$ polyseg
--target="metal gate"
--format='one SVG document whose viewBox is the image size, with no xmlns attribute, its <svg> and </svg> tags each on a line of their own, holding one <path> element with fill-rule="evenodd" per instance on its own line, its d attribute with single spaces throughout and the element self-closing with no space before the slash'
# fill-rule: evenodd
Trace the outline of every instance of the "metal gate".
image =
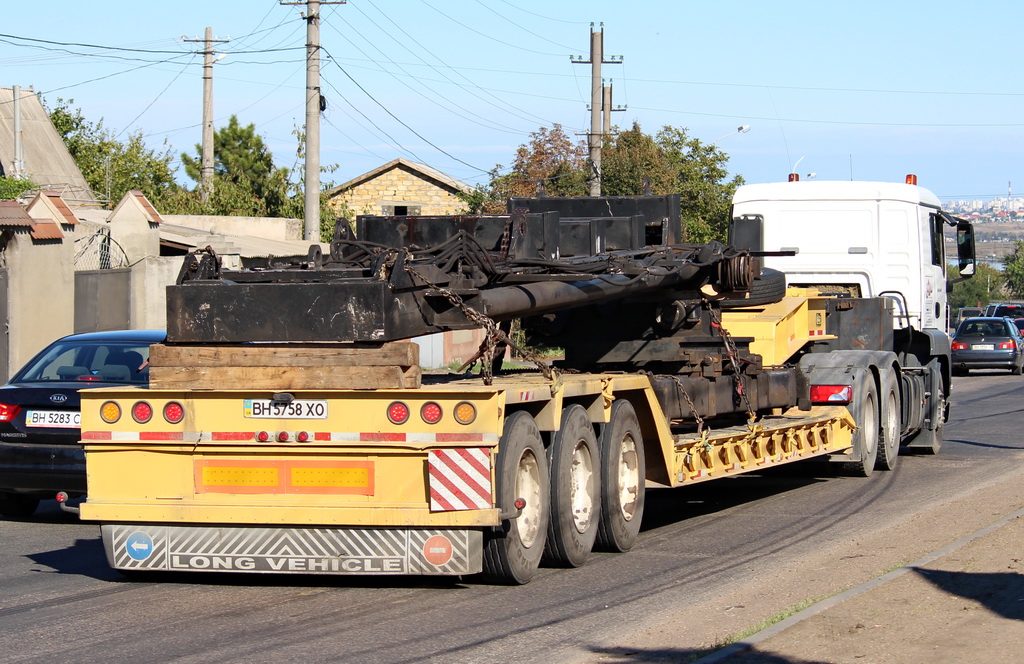
<svg viewBox="0 0 1024 664">
<path fill-rule="evenodd" d="M 131 328 L 131 273 L 124 250 L 105 232 L 101 232 L 76 240 L 74 328 L 75 333 Z"/>
</svg>

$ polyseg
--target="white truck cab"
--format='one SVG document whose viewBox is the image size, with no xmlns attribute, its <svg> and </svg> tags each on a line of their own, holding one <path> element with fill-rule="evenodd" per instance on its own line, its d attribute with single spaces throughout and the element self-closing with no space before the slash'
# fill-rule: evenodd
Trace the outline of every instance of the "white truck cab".
<svg viewBox="0 0 1024 664">
<path fill-rule="evenodd" d="M 916 176 L 907 176 L 907 184 L 857 181 L 796 181 L 739 186 L 733 199 L 730 244 L 768 253 L 763 259 L 763 266 L 785 273 L 787 286 L 807 286 L 850 297 L 892 297 L 897 327 L 945 330 L 948 317 L 946 263 L 943 230 L 947 224 L 956 228 L 961 276 L 968 277 L 974 270 L 973 234 L 969 222 L 955 219 L 942 210 L 940 201 L 931 191 L 916 185 Z"/>
</svg>

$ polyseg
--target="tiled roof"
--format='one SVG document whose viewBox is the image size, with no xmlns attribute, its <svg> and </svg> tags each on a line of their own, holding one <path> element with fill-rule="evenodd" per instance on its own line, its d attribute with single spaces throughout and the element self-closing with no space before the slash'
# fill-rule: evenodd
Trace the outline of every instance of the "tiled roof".
<svg viewBox="0 0 1024 664">
<path fill-rule="evenodd" d="M 425 176 L 449 188 L 459 191 L 468 192 L 473 190 L 472 186 L 431 167 L 401 158 L 396 158 L 388 163 L 332 188 L 327 192 L 329 196 L 333 196 L 354 186 L 371 179 L 393 168 L 401 166 Z"/>
<path fill-rule="evenodd" d="M 23 226 L 32 227 L 33 221 L 23 206 L 17 200 L 2 200 L 0 203 L 0 225 L 5 226 Z"/>
<path fill-rule="evenodd" d="M 48 221 L 41 221 L 37 220 L 32 226 L 31 237 L 36 240 L 56 240 L 63 239 L 64 235 L 59 227 L 56 223 Z"/>
<path fill-rule="evenodd" d="M 40 193 L 45 196 L 56 209 L 58 213 L 62 216 L 61 223 L 70 225 L 74 225 L 78 223 L 76 216 L 64 201 L 59 192 L 51 191 L 45 191 Z"/>
<path fill-rule="evenodd" d="M 158 224 L 162 222 L 162 219 L 156 210 L 141 191 L 137 190 L 133 190 L 129 192 L 129 194 L 136 197 L 146 213 L 147 219 L 150 223 L 154 223 Z"/>
</svg>

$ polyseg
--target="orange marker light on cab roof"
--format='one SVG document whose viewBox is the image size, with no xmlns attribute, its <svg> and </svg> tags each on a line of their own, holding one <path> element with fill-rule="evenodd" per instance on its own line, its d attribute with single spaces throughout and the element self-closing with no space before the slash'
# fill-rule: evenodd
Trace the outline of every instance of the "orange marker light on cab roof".
<svg viewBox="0 0 1024 664">
<path fill-rule="evenodd" d="M 905 183 L 911 185 L 917 185 L 918 183 L 917 176 L 914 174 L 907 174 L 905 179 Z"/>
</svg>

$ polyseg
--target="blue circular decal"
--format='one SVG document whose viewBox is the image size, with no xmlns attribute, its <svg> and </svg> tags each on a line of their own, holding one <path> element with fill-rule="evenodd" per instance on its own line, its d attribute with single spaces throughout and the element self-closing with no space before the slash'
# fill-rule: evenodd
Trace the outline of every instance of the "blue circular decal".
<svg viewBox="0 0 1024 664">
<path fill-rule="evenodd" d="M 129 556 L 133 559 L 139 561 L 145 560 L 153 553 L 153 543 L 152 539 L 148 534 L 141 532 L 135 532 L 129 536 L 125 543 L 125 548 Z"/>
</svg>

